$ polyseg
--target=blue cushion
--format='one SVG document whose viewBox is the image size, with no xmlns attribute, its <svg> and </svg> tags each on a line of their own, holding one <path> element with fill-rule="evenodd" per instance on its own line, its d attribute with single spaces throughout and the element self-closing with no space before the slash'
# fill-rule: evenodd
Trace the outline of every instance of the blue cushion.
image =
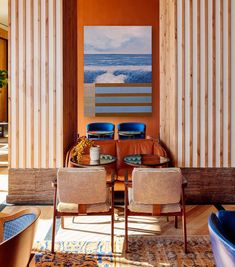
<svg viewBox="0 0 235 267">
<path fill-rule="evenodd" d="M 235 246 L 235 211 L 221 210 L 217 213 L 218 220 L 219 220 L 222 227 L 224 229 L 225 235 L 229 241 L 233 243 Z"/>
<path fill-rule="evenodd" d="M 16 218 L 12 220 L 8 221 L 4 223 L 4 235 L 3 240 L 6 240 L 10 238 L 26 228 L 36 219 L 36 215 L 32 213 L 33 214 L 29 213 Z"/>
</svg>

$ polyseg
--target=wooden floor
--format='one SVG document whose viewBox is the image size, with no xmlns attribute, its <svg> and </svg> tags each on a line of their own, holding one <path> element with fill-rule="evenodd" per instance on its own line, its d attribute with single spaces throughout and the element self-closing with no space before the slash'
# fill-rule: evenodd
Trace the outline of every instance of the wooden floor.
<svg viewBox="0 0 235 267">
<path fill-rule="evenodd" d="M 66 218 L 64 226 L 70 230 L 63 230 L 59 227 L 56 236 L 56 241 L 75 240 L 89 241 L 100 240 L 110 240 L 110 216 L 96 217 L 83 217 L 75 217 L 75 223 L 72 222 L 72 218 Z M 169 222 L 163 217 L 158 218 L 148 217 L 131 217 L 129 223 L 129 235 L 151 235 L 155 234 L 177 236 L 182 236 L 182 226 L 180 221 L 178 230 L 174 228 L 174 221 L 172 217 L 169 218 Z M 188 235 L 208 235 L 208 228 L 207 224 L 209 213 L 218 211 L 215 207 L 210 205 L 196 205 L 192 206 L 187 205 L 186 209 L 187 221 L 187 229 Z M 41 214 L 35 240 L 36 241 L 50 240 L 51 236 L 52 214 L 53 210 L 53 206 L 38 206 L 41 210 Z M 116 210 L 115 233 L 116 236 L 124 236 L 124 227 L 123 208 L 118 206 Z M 0 200 L 3 204 L 7 193 L 7 170 L 0 167 Z M 25 208 L 25 206 L 20 206 L 8 205 L 1 211 L 8 213 L 13 213 Z M 235 210 L 235 205 L 223 205 L 225 209 Z M 35 265 L 32 262 L 31 267 Z"/>
</svg>

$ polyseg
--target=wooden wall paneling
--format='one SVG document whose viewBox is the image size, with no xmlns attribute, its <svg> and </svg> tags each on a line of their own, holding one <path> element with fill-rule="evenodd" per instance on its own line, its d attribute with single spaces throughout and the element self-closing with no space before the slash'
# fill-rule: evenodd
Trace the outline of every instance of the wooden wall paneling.
<svg viewBox="0 0 235 267">
<path fill-rule="evenodd" d="M 227 102 L 228 100 L 227 107 L 227 113 L 228 111 L 227 120 L 227 146 L 228 150 L 227 155 L 227 163 L 228 167 L 231 167 L 231 2 L 232 1 L 228 0 L 228 6 L 227 27 L 228 31 L 227 32 L 227 48 L 228 46 L 227 53 L 227 63 L 228 61 L 227 68 L 227 84 L 228 88 L 227 97 Z"/>
<path fill-rule="evenodd" d="M 178 165 L 181 166 L 182 164 L 182 152 L 183 148 L 182 143 L 182 107 L 181 103 L 182 97 L 182 81 L 183 83 L 182 74 L 182 24 L 182 1 L 177 1 L 177 58 L 176 62 L 177 62 L 176 68 L 177 74 L 177 92 L 178 96 L 177 101 L 177 111 L 176 116 L 178 120 L 177 129 L 178 127 L 178 138 L 177 142 L 178 146 L 178 152 L 177 157 L 176 155 Z"/>
<path fill-rule="evenodd" d="M 212 1 L 212 133 L 211 137 L 212 143 L 212 166 L 216 166 L 216 23 L 215 19 L 216 13 L 216 6 L 215 1 Z"/>
<path fill-rule="evenodd" d="M 208 113 L 208 0 L 205 0 L 204 6 L 205 12 L 204 10 L 205 18 L 205 142 L 204 140 L 205 148 L 205 167 L 208 167 L 208 130 L 209 126 Z"/>
<path fill-rule="evenodd" d="M 223 131 L 223 47 L 224 49 L 223 42 L 223 0 L 220 0 L 220 17 L 219 15 L 220 23 L 220 41 L 219 39 L 220 45 L 220 49 L 219 54 L 220 58 L 219 73 L 220 80 L 219 84 L 220 92 L 220 108 L 219 112 L 220 130 L 220 147 L 219 145 L 220 153 L 220 167 L 224 166 L 223 165 L 223 136 L 224 138 Z"/>
<path fill-rule="evenodd" d="M 197 165 L 197 138 L 198 134 L 197 121 L 198 111 L 197 113 L 197 108 L 198 98 L 197 100 L 198 92 L 198 83 L 197 78 L 198 74 L 197 72 L 198 68 L 197 63 L 198 65 L 197 58 L 198 49 L 197 47 L 198 43 L 197 39 L 198 35 L 197 33 L 198 29 L 197 20 L 198 22 L 198 13 L 197 4 L 198 6 L 197 0 L 193 0 L 192 13 L 193 26 L 192 27 L 192 42 L 193 40 L 192 47 L 193 52 L 192 55 L 192 65 L 193 71 L 192 75 L 193 85 L 193 104 L 192 102 L 193 108 L 192 112 L 193 114 L 192 124 L 193 126 L 193 152 L 192 150 L 193 158 L 193 165 L 191 166 L 196 167 Z"/>
<path fill-rule="evenodd" d="M 32 47 L 33 43 L 33 34 L 32 27 L 30 27 L 32 24 L 32 16 L 33 18 L 32 9 L 32 1 L 26 1 L 26 19 L 25 23 L 26 31 L 26 42 L 25 44 L 27 53 L 26 54 L 26 68 L 27 70 L 25 76 L 26 74 L 26 130 L 26 161 L 25 166 L 28 167 L 32 166 L 33 160 L 33 141 L 32 143 L 33 137 L 33 101 L 32 103 L 33 93 L 32 79 L 33 75 L 33 61 L 32 59 L 33 55 L 33 51 Z"/>
<path fill-rule="evenodd" d="M 181 102 L 182 108 L 182 114 L 180 114 L 180 115 L 182 119 L 182 143 L 182 162 L 181 166 L 185 166 L 185 1 L 183 0 L 182 5 L 182 98 Z"/>
<path fill-rule="evenodd" d="M 235 1 L 231 1 L 231 166 L 234 167 L 235 167 L 235 44 Z"/>
<path fill-rule="evenodd" d="M 178 141 L 177 139 L 178 152 L 177 156 L 178 166 L 217 167 L 231 167 L 235 166 L 235 137 L 234 109 L 234 60 L 234 48 L 235 44 L 234 35 L 234 1 L 228 0 L 205 0 L 198 0 L 186 1 L 182 0 L 177 2 L 177 51 L 176 60 L 178 108 L 177 117 Z M 166 134 L 171 131 L 167 128 L 165 130 Z M 165 45 L 161 50 L 168 49 Z M 167 96 L 174 98 L 173 94 Z"/>
<path fill-rule="evenodd" d="M 10 137 L 9 141 L 11 146 L 10 163 L 10 168 L 36 168 L 62 166 L 63 162 L 63 105 L 62 98 L 63 94 L 62 49 L 62 0 L 55 1 L 41 0 L 25 1 L 27 0 L 11 0 L 8 5 L 11 11 L 10 20 L 10 59 L 9 63 L 10 77 L 10 96 L 9 100 L 10 104 L 9 114 L 10 118 Z"/>
<path fill-rule="evenodd" d="M 78 21 L 77 14 L 77 1 L 73 0 L 67 1 L 68 0 L 63 0 L 63 38 L 64 42 L 63 49 L 63 86 L 64 90 L 63 99 L 63 141 L 64 159 L 66 153 L 71 145 L 76 141 L 77 133 L 77 118 L 78 114 L 77 105 L 77 89 L 78 91 L 77 83 L 78 85 L 77 76 L 77 66 L 78 62 L 77 55 L 77 25 Z M 69 40 L 69 42 L 66 41 Z"/>
<path fill-rule="evenodd" d="M 20 0 L 19 2 L 18 0 L 18 26 L 17 24 L 18 30 L 18 64 L 17 68 L 18 76 L 18 87 L 19 85 L 18 94 L 18 150 L 19 166 L 21 166 L 25 169 L 25 147 L 26 137 L 25 133 L 26 129 L 25 124 L 25 73 L 26 75 L 25 68 L 25 13 L 24 15 L 25 9 L 25 2 L 24 0 Z"/>
<path fill-rule="evenodd" d="M 48 159 L 49 165 L 55 167 L 55 143 L 56 137 L 55 133 L 56 129 L 55 116 L 55 89 L 54 91 L 55 85 L 55 76 L 56 68 L 52 67 L 55 66 L 55 56 L 56 52 L 55 45 L 55 0 L 50 0 L 48 4 L 51 11 L 48 17 L 48 52 L 49 50 L 48 65 L 49 78 L 48 85 L 48 102 L 49 106 L 48 123 L 48 128 L 51 126 L 54 126 L 50 128 L 50 133 L 48 136 Z"/>
<path fill-rule="evenodd" d="M 201 108 L 200 101 L 201 100 L 200 85 L 201 76 L 200 69 L 200 57 L 201 59 L 200 52 L 200 42 L 201 44 L 200 37 L 201 36 L 200 33 L 201 28 L 200 25 L 201 25 L 200 20 L 200 0 L 197 0 L 197 130 L 198 128 L 197 135 L 197 167 L 201 166 L 200 165 L 200 161 L 201 149 L 200 151 L 201 145 L 201 139 L 200 137 L 201 127 L 200 120 L 201 122 L 201 117 L 200 106 Z"/>
<path fill-rule="evenodd" d="M 163 38 L 160 38 L 160 88 L 163 88 L 160 91 L 160 107 L 160 137 L 163 144 L 167 144 L 169 154 L 170 154 L 174 159 L 177 153 L 177 117 L 174 116 L 177 112 L 176 73 L 176 41 L 177 43 L 176 26 L 177 22 L 176 19 L 177 5 L 176 1 L 171 1 L 167 0 L 167 1 L 161 3 L 160 8 L 160 36 Z M 173 107 L 170 110 L 169 107 Z M 170 132 L 167 130 L 170 129 Z"/>
<path fill-rule="evenodd" d="M 41 149 L 41 137 L 40 139 L 41 133 L 41 125 L 40 121 L 41 118 L 40 113 L 41 107 L 40 90 L 41 86 L 40 81 L 41 81 L 40 76 L 40 59 L 41 55 L 40 42 L 41 33 L 40 26 L 40 18 L 41 20 L 40 11 L 41 9 L 39 0 L 34 0 L 33 3 L 33 41 L 34 39 L 33 46 L 33 55 L 34 53 L 33 62 L 33 81 L 34 95 L 33 93 L 34 99 L 33 98 L 34 108 L 34 137 L 33 135 L 34 143 L 34 162 L 33 166 L 36 168 L 40 167 Z"/>
<path fill-rule="evenodd" d="M 200 166 L 205 167 L 205 145 L 206 147 L 205 140 L 205 131 L 206 133 L 205 127 L 206 129 L 205 120 L 205 84 L 206 86 L 205 79 L 205 64 L 206 60 L 205 55 L 205 2 L 206 1 L 202 0 L 200 2 L 200 114 L 201 112 L 200 119 Z"/>
<path fill-rule="evenodd" d="M 190 166 L 190 89 L 191 91 L 190 84 L 190 1 L 184 1 L 184 15 L 185 35 L 185 49 L 184 58 L 185 62 L 184 67 L 185 82 L 184 87 L 184 132 L 185 139 L 184 150 L 185 157 L 184 161 L 186 166 Z"/>
<path fill-rule="evenodd" d="M 223 59 L 222 63 L 223 75 L 223 108 L 222 112 L 223 116 L 223 165 L 224 167 L 228 167 L 228 107 L 230 99 L 229 101 L 228 96 L 228 0 L 223 0 L 223 23 L 222 21 L 223 28 L 222 32 L 223 48 Z"/>
<path fill-rule="evenodd" d="M 208 113 L 207 117 L 208 123 L 207 122 L 208 128 L 208 133 L 207 138 L 208 146 L 207 161 L 207 165 L 208 167 L 212 167 L 212 145 L 213 139 L 208 137 L 212 137 L 212 114 L 213 110 L 212 106 L 213 100 L 212 91 L 212 72 L 213 70 L 212 63 L 213 65 L 212 54 L 213 31 L 212 26 L 212 0 L 208 0 L 207 13 L 207 20 L 209 22 L 205 25 L 207 28 L 207 34 L 206 36 L 208 44 L 208 50 L 207 54 L 208 62 L 207 84 L 208 88 L 208 98 L 207 102 L 208 108 Z"/>
<path fill-rule="evenodd" d="M 190 131 L 190 135 L 189 133 L 190 138 L 189 143 L 190 141 L 189 147 L 190 145 L 189 156 L 189 166 L 193 167 L 193 1 L 191 0 L 190 3 L 190 94 L 190 111 L 189 115 Z"/>
</svg>

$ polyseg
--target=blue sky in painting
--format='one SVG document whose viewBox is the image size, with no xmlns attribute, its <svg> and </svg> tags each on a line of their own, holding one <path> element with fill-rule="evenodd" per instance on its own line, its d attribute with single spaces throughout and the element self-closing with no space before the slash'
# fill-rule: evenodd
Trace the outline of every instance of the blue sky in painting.
<svg viewBox="0 0 235 267">
<path fill-rule="evenodd" d="M 151 36 L 152 26 L 84 26 L 84 54 L 152 54 L 152 45 Z"/>
</svg>

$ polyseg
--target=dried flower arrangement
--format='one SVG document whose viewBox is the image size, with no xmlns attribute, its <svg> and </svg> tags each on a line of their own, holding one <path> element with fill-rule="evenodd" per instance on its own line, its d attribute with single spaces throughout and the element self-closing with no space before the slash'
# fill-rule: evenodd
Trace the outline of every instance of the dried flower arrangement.
<svg viewBox="0 0 235 267">
<path fill-rule="evenodd" d="M 73 150 L 72 154 L 72 158 L 76 161 L 78 162 L 81 158 L 83 154 L 85 154 L 89 153 L 89 149 L 93 146 L 94 146 L 94 141 L 88 139 L 84 136 L 78 138 L 77 143 Z"/>
</svg>

